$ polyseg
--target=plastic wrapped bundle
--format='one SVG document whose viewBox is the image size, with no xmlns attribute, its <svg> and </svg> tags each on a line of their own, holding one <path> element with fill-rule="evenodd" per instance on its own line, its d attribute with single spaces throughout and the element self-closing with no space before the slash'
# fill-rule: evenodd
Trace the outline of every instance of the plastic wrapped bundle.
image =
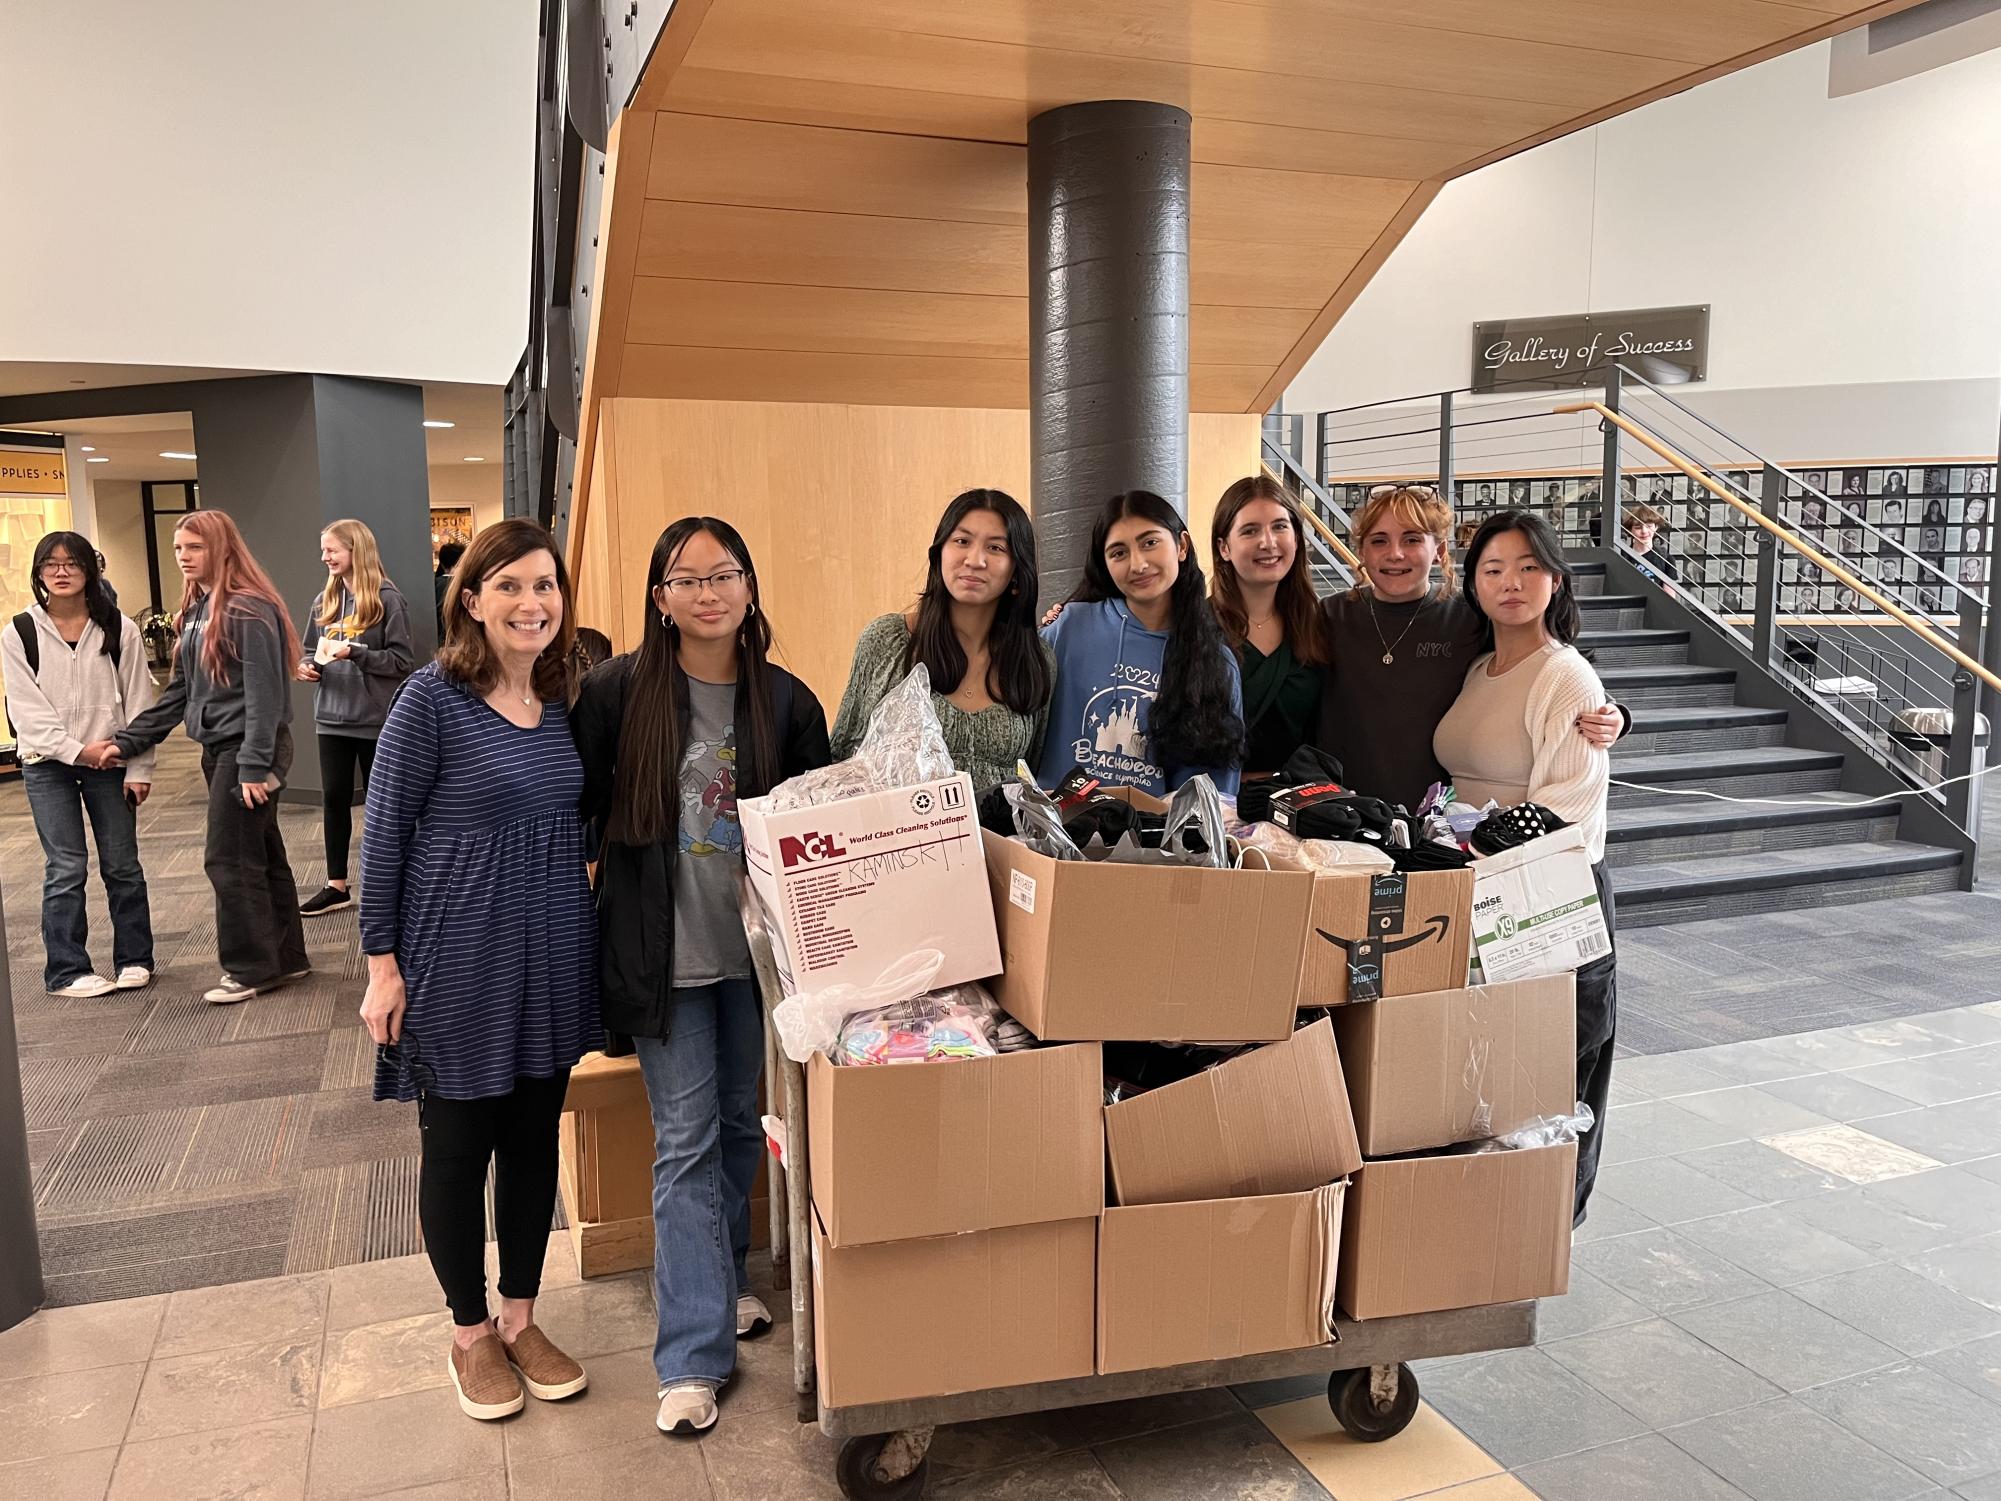
<svg viewBox="0 0 2001 1501">
<path fill-rule="evenodd" d="M 832 1061 L 844 1065 L 904 1064 L 994 1056 L 999 1050 L 993 1038 L 993 1017 L 999 1011 L 977 986 L 965 986 L 930 994 L 850 1016 L 843 1025 Z"/>
<path fill-rule="evenodd" d="M 950 777 L 956 772 L 934 709 L 927 667 L 920 663 L 876 705 L 861 745 L 849 759 L 804 773 L 779 784 L 766 800 L 771 813 L 816 806 Z"/>
</svg>

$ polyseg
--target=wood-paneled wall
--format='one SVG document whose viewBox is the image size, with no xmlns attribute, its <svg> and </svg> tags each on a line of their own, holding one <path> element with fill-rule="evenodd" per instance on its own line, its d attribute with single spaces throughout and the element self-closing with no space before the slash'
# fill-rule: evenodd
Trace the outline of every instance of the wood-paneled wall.
<svg viewBox="0 0 2001 1501">
<path fill-rule="evenodd" d="M 978 486 L 995 486 L 1029 503 L 1029 414 L 1019 409 L 935 408 L 614 398 L 601 403 L 598 460 L 573 530 L 580 622 L 607 631 L 620 651 L 634 647 L 645 624 L 645 572 L 653 543 L 669 521 L 687 514 L 715 514 L 735 524 L 752 550 L 783 662 L 812 686 L 832 716 L 845 683 L 854 643 L 868 619 L 909 604 L 923 583 L 926 550 L 939 514 L 954 494 Z M 1190 431 L 1190 524 L 1206 562 L 1208 530 L 1216 499 L 1229 483 L 1258 467 L 1259 418 L 1196 413 Z"/>
</svg>

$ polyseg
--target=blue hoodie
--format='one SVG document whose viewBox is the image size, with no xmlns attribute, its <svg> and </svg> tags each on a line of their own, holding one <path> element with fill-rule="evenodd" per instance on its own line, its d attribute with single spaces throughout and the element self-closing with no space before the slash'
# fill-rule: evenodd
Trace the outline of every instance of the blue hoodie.
<svg viewBox="0 0 2001 1501">
<path fill-rule="evenodd" d="M 1133 787 L 1158 796 L 1174 790 L 1194 775 L 1208 773 L 1222 794 L 1235 795 L 1240 775 L 1236 767 L 1162 766 L 1151 757 L 1148 720 L 1153 702 L 1159 692 L 1168 634 L 1144 629 L 1121 599 L 1072 604 L 1042 633 L 1057 657 L 1056 682 L 1038 776 L 1044 786 L 1053 786 L 1076 765 L 1107 784 Z M 1241 672 L 1234 655 L 1225 649 L 1233 705 L 1241 716 Z"/>
</svg>

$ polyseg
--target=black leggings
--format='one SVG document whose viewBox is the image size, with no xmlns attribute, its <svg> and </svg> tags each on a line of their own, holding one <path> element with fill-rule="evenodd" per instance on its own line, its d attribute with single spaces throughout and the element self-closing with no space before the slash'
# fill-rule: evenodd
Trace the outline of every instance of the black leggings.
<svg viewBox="0 0 2001 1501">
<path fill-rule="evenodd" d="M 1616 920 L 1614 898 L 1609 873 L 1602 861 L 1592 868 L 1613 951 L 1579 969 L 1576 975 L 1577 1038 L 1577 1098 L 1591 1108 L 1596 1123 L 1579 1141 L 1574 1219 L 1582 1223 L 1598 1170 L 1609 1113 L 1609 1097 L 1616 1031 Z"/>
<path fill-rule="evenodd" d="M 317 734 L 322 778 L 327 880 L 347 881 L 357 764 L 364 784 L 371 773 L 376 744 L 375 739 L 323 733 Z"/>
<path fill-rule="evenodd" d="M 553 1218 L 558 1166 L 558 1124 L 570 1071 L 564 1070 L 549 1079 L 519 1077 L 511 1095 L 467 1101 L 425 1095 L 419 1102 L 422 1149 L 418 1212 L 428 1254 L 456 1325 L 475 1326 L 488 1318 L 485 1270 L 485 1187 L 490 1159 L 494 1166 L 494 1214 L 499 1255 L 498 1289 L 502 1298 L 531 1299 L 537 1295 Z"/>
</svg>

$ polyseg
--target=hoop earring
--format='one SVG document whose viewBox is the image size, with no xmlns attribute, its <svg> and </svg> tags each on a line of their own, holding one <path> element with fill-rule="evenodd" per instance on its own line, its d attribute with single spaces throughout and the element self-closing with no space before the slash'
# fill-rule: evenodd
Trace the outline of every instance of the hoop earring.
<svg viewBox="0 0 2001 1501">
<path fill-rule="evenodd" d="M 663 630 L 672 630 L 673 627 L 671 619 L 667 612 L 662 611 L 660 615 L 661 626 Z"/>
<path fill-rule="evenodd" d="M 747 605 L 746 616 L 746 620 L 755 616 L 757 607 L 754 600 Z"/>
</svg>

